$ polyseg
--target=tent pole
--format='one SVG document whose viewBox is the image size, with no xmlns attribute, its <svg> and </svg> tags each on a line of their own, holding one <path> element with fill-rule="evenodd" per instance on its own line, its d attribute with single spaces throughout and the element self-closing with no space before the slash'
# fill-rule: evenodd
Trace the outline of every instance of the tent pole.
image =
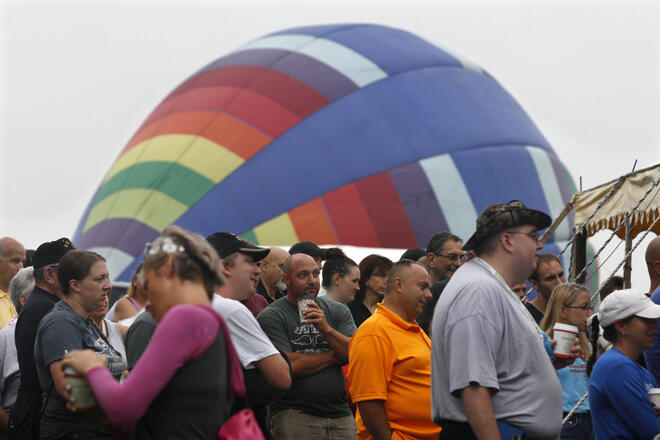
<svg viewBox="0 0 660 440">
<path fill-rule="evenodd" d="M 573 278 L 575 283 L 579 283 L 583 284 L 585 280 L 586 276 L 586 271 L 580 275 L 579 279 L 575 279 L 576 275 L 581 273 L 584 268 L 586 264 L 586 238 L 585 231 L 576 233 L 574 237 L 573 268 L 573 272 L 571 278 Z"/>
<path fill-rule="evenodd" d="M 633 227 L 631 221 L 631 216 L 626 220 L 625 229 L 625 255 L 629 256 L 626 258 L 623 270 L 623 283 L 624 289 L 628 289 L 631 287 L 632 255 L 629 255 L 630 251 L 632 247 L 632 237 Z"/>
</svg>

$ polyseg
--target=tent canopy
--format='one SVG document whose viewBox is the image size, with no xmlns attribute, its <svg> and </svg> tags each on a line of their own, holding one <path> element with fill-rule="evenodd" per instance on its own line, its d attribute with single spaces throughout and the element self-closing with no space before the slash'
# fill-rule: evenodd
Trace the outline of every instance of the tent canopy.
<svg viewBox="0 0 660 440">
<path fill-rule="evenodd" d="M 575 194 L 571 202 L 574 206 L 575 218 L 574 227 L 577 232 L 585 223 L 588 237 L 603 229 L 615 230 L 624 219 L 627 213 L 631 212 L 650 189 L 651 191 L 633 213 L 631 220 L 633 237 L 646 230 L 660 214 L 660 164 L 631 173 L 620 178 L 583 192 Z M 603 199 L 618 183 L 619 186 L 592 218 L 588 219 L 596 210 L 598 205 Z M 626 228 L 622 227 L 617 234 L 621 239 L 625 239 Z M 652 231 L 660 236 L 660 222 L 655 225 Z"/>
</svg>

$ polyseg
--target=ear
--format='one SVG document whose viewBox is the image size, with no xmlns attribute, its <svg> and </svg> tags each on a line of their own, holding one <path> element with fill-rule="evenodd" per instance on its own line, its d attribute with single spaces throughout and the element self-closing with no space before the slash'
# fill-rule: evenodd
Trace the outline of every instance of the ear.
<svg viewBox="0 0 660 440">
<path fill-rule="evenodd" d="M 20 294 L 22 295 L 19 295 L 19 302 L 21 305 L 22 306 L 24 305 L 27 298 L 28 297 L 24 294 Z"/>
<path fill-rule="evenodd" d="M 393 286 L 395 291 L 400 292 L 403 290 L 403 281 L 401 277 L 396 277 L 394 280 L 394 284 Z"/>
<path fill-rule="evenodd" d="M 72 280 L 69 280 L 69 289 L 70 293 L 72 291 L 77 293 L 81 291 L 80 290 L 79 281 L 74 279 L 70 279 Z"/>
<path fill-rule="evenodd" d="M 501 245 L 506 251 L 510 253 L 513 252 L 513 248 L 514 246 L 511 234 L 501 233 L 498 239 Z"/>
<path fill-rule="evenodd" d="M 339 273 L 335 273 L 332 277 L 332 284 L 338 284 L 339 282 L 340 277 Z"/>
<path fill-rule="evenodd" d="M 164 263 L 159 270 L 160 274 L 168 278 L 173 278 L 175 274 L 174 261 L 174 256 L 170 254 L 167 254 Z"/>
<path fill-rule="evenodd" d="M 539 284 L 534 280 L 530 278 L 529 280 L 528 280 L 530 284 L 534 289 L 534 290 L 538 291 L 539 287 Z"/>
<path fill-rule="evenodd" d="M 565 306 L 561 305 L 561 315 L 560 313 L 561 318 L 565 320 L 566 318 L 567 312 L 567 308 Z"/>
<path fill-rule="evenodd" d="M 435 255 L 432 253 L 428 253 L 427 256 L 427 265 L 431 268 L 435 267 L 434 266 L 434 263 Z"/>
<path fill-rule="evenodd" d="M 223 264 L 222 265 L 223 267 L 222 272 L 225 277 L 228 278 L 231 276 L 232 272 L 233 271 L 229 268 L 227 266 L 224 259 L 221 260 Z"/>
<path fill-rule="evenodd" d="M 627 324 L 626 324 L 621 321 L 615 321 L 614 326 L 618 334 L 624 335 L 626 334 Z"/>
</svg>

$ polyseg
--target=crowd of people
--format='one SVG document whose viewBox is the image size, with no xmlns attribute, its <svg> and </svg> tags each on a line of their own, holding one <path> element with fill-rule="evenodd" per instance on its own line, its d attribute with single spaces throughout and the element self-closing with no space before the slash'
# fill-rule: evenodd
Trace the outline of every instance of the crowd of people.
<svg viewBox="0 0 660 440">
<path fill-rule="evenodd" d="M 197 439 L 230 438 L 290 440 L 309 439 L 654 439 L 660 431 L 660 384 L 660 236 L 651 241 L 645 254 L 650 280 L 649 289 L 624 289 L 621 277 L 608 278 L 601 288 L 597 309 L 587 286 L 568 282 L 558 256 L 541 252 L 540 232 L 551 224 L 551 217 L 515 201 L 488 206 L 478 217 L 475 232 L 467 241 L 444 230 L 431 236 L 425 249 L 408 249 L 397 262 L 373 253 L 357 263 L 338 248 L 325 249 L 305 240 L 288 249 L 260 247 L 226 231 L 204 237 L 171 225 L 159 237 L 146 245 L 142 261 L 134 271 L 127 294 L 109 307 L 112 290 L 111 275 L 103 255 L 77 248 L 67 237 L 45 243 L 32 252 L 12 238 L 0 238 L 0 439 Z"/>
</svg>

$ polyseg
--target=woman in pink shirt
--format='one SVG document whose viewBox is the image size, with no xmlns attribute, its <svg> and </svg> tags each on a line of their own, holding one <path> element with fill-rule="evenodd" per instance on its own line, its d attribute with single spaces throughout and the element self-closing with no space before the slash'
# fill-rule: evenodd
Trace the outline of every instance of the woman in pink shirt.
<svg viewBox="0 0 660 440">
<path fill-rule="evenodd" d="M 70 352 L 63 360 L 63 365 L 72 367 L 85 375 L 100 405 L 112 423 L 124 429 L 133 426 L 132 438 L 149 439 L 206 439 L 217 438 L 218 430 L 230 414 L 230 387 L 234 395 L 243 385 L 241 372 L 229 371 L 232 346 L 222 318 L 210 307 L 213 289 L 224 285 L 221 262 L 216 251 L 200 236 L 170 225 L 162 236 L 146 246 L 144 267 L 145 287 L 149 298 L 147 309 L 159 323 L 144 353 L 124 383 L 120 384 L 108 372 L 103 358 L 88 350 Z"/>
</svg>

